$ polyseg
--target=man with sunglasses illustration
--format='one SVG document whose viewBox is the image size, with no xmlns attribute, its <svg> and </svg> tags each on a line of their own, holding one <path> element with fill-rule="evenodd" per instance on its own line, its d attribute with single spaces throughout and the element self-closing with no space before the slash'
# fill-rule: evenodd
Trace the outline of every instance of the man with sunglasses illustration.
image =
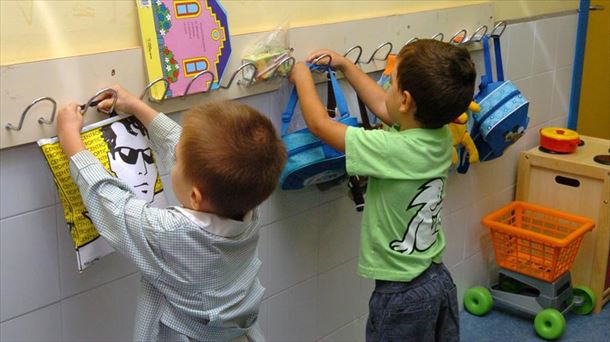
<svg viewBox="0 0 610 342">
<path fill-rule="evenodd" d="M 102 128 L 103 137 L 109 149 L 108 156 L 111 171 L 119 178 L 127 183 L 133 190 L 138 198 L 146 200 L 149 204 L 153 202 L 155 194 L 155 186 L 158 176 L 158 172 L 153 157 L 151 148 L 148 145 L 149 134 L 145 126 L 134 117 L 128 117 L 124 119 Z"/>
</svg>

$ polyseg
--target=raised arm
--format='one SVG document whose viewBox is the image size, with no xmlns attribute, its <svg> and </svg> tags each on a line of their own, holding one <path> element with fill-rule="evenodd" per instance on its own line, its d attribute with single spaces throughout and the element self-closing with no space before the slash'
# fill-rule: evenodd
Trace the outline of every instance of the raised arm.
<svg viewBox="0 0 610 342">
<path fill-rule="evenodd" d="M 329 117 L 327 113 L 326 108 L 322 103 L 316 90 L 314 82 L 309 69 L 305 64 L 299 61 L 294 67 L 290 75 L 290 79 L 296 87 L 302 112 L 307 125 L 312 134 L 313 134 L 337 150 L 341 151 L 345 151 L 345 137 L 347 126 L 336 121 Z"/>
<path fill-rule="evenodd" d="M 332 59 L 331 66 L 335 69 L 342 72 L 350 84 L 368 108 L 380 119 L 385 123 L 391 125 L 393 123 L 387 112 L 385 104 L 385 91 L 371 78 L 359 69 L 356 65 L 346 58 L 331 50 L 321 49 L 313 52 L 307 57 L 307 61 L 311 62 L 315 59 L 325 54 L 330 55 Z M 328 58 L 322 58 L 319 63 L 328 63 Z"/>
<path fill-rule="evenodd" d="M 116 110 L 122 113 L 132 114 L 145 125 L 149 132 L 150 140 L 150 145 L 155 152 L 159 160 L 157 160 L 166 170 L 170 170 L 175 162 L 175 148 L 179 140 L 181 133 L 181 127 L 176 123 L 165 115 L 156 111 L 139 99 L 120 86 L 116 85 L 110 87 L 117 91 L 118 98 L 115 106 Z M 98 107 L 108 110 L 112 103 L 112 99 L 108 98 L 98 104 Z"/>
<path fill-rule="evenodd" d="M 137 199 L 130 187 L 124 182 L 110 175 L 100 162 L 85 147 L 80 135 L 83 119 L 77 103 L 71 103 L 60 109 L 57 120 L 59 141 L 64 152 L 70 160 L 70 173 L 79 190 L 90 217 L 100 234 L 116 249 L 135 263 L 145 276 L 154 277 L 160 270 L 160 260 L 155 250 L 157 236 L 163 229 L 159 223 L 169 221 L 162 215 L 170 215 L 168 211 L 149 207 L 145 201 Z"/>
</svg>

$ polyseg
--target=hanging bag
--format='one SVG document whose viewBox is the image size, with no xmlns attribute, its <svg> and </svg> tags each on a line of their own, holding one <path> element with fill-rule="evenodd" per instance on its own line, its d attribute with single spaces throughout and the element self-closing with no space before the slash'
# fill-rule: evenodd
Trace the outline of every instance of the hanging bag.
<svg viewBox="0 0 610 342">
<path fill-rule="evenodd" d="M 472 126 L 470 132 L 479 154 L 480 161 L 486 161 L 495 159 L 501 156 L 506 148 L 513 144 L 525 133 L 529 120 L 528 114 L 529 102 L 514 85 L 511 81 L 504 81 L 504 76 L 501 55 L 500 39 L 499 35 L 492 36 L 494 43 L 494 50 L 496 65 L 497 81 L 493 81 L 492 69 L 489 42 L 489 36 L 485 35 L 482 39 L 485 67 L 485 73 L 481 78 L 481 82 L 479 86 L 479 92 L 474 99 L 481 107 L 480 112 L 473 114 Z M 467 152 L 462 148 L 458 172 L 465 173 L 468 169 L 469 165 Z"/>
<path fill-rule="evenodd" d="M 286 108 L 282 116 L 281 136 L 288 153 L 288 159 L 280 178 L 280 185 L 283 190 L 289 190 L 300 189 L 309 185 L 325 183 L 338 178 L 345 176 L 345 153 L 336 150 L 316 137 L 306 128 L 288 133 L 289 126 L 294 114 L 298 100 L 296 88 L 293 88 Z M 310 70 L 321 70 L 326 72 L 330 80 L 329 84 L 332 88 L 337 108 L 334 120 L 346 125 L 357 127 L 358 123 L 357 118 L 350 116 L 345 99 L 338 82 L 334 71 L 330 70 L 327 66 L 309 65 Z"/>
</svg>

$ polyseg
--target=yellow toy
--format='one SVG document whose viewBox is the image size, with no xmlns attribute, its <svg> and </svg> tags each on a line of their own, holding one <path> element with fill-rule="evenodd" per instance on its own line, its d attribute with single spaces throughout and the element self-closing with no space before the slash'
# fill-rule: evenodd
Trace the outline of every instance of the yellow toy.
<svg viewBox="0 0 610 342">
<path fill-rule="evenodd" d="M 458 163 L 458 159 L 457 146 L 460 144 L 464 146 L 469 155 L 469 161 L 471 164 L 479 161 L 479 157 L 478 152 L 474 143 L 468 132 L 466 123 L 468 119 L 468 115 L 465 111 L 457 118 L 453 122 L 448 125 L 452 136 L 453 151 L 452 152 L 452 164 L 455 165 Z M 480 106 L 472 100 L 468 107 L 468 111 L 473 112 L 480 112 Z"/>
</svg>

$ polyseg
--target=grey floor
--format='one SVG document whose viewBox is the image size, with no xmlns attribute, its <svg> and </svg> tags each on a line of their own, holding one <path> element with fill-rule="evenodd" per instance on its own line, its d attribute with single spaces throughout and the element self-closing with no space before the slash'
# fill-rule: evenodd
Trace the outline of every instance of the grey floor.
<svg viewBox="0 0 610 342">
<path fill-rule="evenodd" d="M 461 312 L 460 317 L 460 329 L 461 341 L 465 342 L 478 341 L 491 341 L 495 342 L 512 341 L 545 341 L 537 336 L 533 327 L 533 318 L 529 319 L 494 309 L 489 313 L 482 317 L 472 315 L 465 311 Z M 610 303 L 604 307 L 600 314 L 594 314 L 583 316 L 570 313 L 566 315 L 567 328 L 563 336 L 556 341 L 610 342 Z"/>
</svg>

